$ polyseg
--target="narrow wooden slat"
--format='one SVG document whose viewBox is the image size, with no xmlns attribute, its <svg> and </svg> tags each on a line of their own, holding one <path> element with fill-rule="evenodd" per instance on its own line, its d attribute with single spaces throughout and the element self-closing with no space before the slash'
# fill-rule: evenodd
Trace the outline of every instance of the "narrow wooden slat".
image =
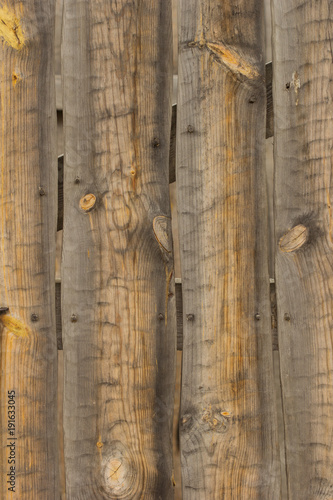
<svg viewBox="0 0 333 500">
<path fill-rule="evenodd" d="M 176 278 L 175 288 L 176 296 L 176 307 L 177 329 L 177 350 L 181 351 L 183 348 L 183 313 L 182 290 L 182 286 L 180 280 Z"/>
<path fill-rule="evenodd" d="M 265 65 L 265 72 L 266 94 L 266 139 L 272 137 L 274 134 L 274 117 L 273 96 L 272 83 L 273 73 L 273 69 L 272 62 L 270 62 Z"/>
<path fill-rule="evenodd" d="M 171 125 L 170 142 L 169 165 L 169 183 L 175 182 L 176 180 L 176 132 L 177 110 L 177 106 L 175 103 L 172 107 L 172 118 Z"/>
<path fill-rule="evenodd" d="M 67 499 L 168 499 L 173 497 L 172 463 L 172 427 L 176 350 L 175 290 L 174 284 L 168 174 L 172 84 L 171 4 L 162 0 L 125 2 L 65 0 L 63 54 L 65 142 L 64 199 L 65 204 L 62 273 L 62 307 L 64 363 L 64 420 Z"/>
<path fill-rule="evenodd" d="M 58 158 L 58 208 L 57 227 L 57 231 L 59 231 L 63 229 L 63 223 L 64 201 L 63 189 L 64 169 L 64 155 L 60 155 Z"/>
<path fill-rule="evenodd" d="M 333 499 L 333 363 L 332 356 L 333 308 L 332 194 L 333 190 L 332 161 L 333 114 L 332 95 L 332 4 L 323 0 L 315 2 L 308 0 L 273 0 L 273 40 L 275 135 L 274 139 L 275 175 L 276 280 L 279 338 L 285 433 L 287 478 L 289 499 Z"/>
<path fill-rule="evenodd" d="M 55 289 L 55 295 L 56 317 L 56 327 L 57 343 L 57 347 L 58 351 L 63 349 L 62 336 L 62 326 L 61 305 L 61 284 L 60 282 L 56 282 Z"/>
<path fill-rule="evenodd" d="M 177 127 L 177 179 L 181 256 L 184 329 L 181 415 L 180 430 L 184 499 L 280 499 L 280 492 L 272 360 L 270 296 L 267 259 L 267 208 L 264 160 L 266 94 L 262 52 L 263 42 L 262 24 L 263 4 L 255 0 L 229 1 L 180 0 L 180 25 L 179 81 Z"/>
<path fill-rule="evenodd" d="M 10 310 L 0 316 L 1 412 L 0 499 L 56 499 L 59 494 L 58 473 L 56 407 L 57 395 L 57 350 L 55 324 L 55 256 L 57 208 L 56 119 L 54 77 L 54 33 L 55 1 L 27 0 L 23 2 L 1 2 L 0 11 L 0 113 L 1 119 L 0 158 L 0 218 L 1 222 L 0 241 L 0 307 L 6 306 Z M 10 472 L 15 472 L 11 480 Z"/>
</svg>

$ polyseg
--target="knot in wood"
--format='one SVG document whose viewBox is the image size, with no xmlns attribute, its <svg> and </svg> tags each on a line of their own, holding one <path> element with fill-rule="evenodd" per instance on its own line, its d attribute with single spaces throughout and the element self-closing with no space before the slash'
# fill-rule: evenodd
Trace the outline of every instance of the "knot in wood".
<svg viewBox="0 0 333 500">
<path fill-rule="evenodd" d="M 86 212 L 88 212 L 92 210 L 95 205 L 96 201 L 96 197 L 94 194 L 90 193 L 82 197 L 80 201 L 80 208 Z"/>
<path fill-rule="evenodd" d="M 114 441 L 115 447 L 110 455 L 107 456 L 104 462 L 104 478 L 106 489 L 112 496 L 112 498 L 132 498 L 134 489 L 135 491 L 137 474 L 132 455 L 129 449 L 121 443 L 117 441 Z"/>
<path fill-rule="evenodd" d="M 290 253 L 288 252 L 293 252 L 297 250 L 303 246 L 307 240 L 309 232 L 307 228 L 303 224 L 299 224 L 291 229 L 284 235 L 280 238 L 279 245 L 280 251 Z"/>
<path fill-rule="evenodd" d="M 172 253 L 172 241 L 171 222 L 171 218 L 164 216 L 156 216 L 153 221 L 153 229 L 155 237 L 162 248 L 168 253 Z"/>
</svg>

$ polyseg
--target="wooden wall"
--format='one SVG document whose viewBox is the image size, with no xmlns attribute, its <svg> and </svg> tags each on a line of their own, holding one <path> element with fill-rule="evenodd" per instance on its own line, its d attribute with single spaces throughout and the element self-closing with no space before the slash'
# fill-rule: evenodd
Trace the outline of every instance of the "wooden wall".
<svg viewBox="0 0 333 500">
<path fill-rule="evenodd" d="M 331 147 L 332 125 L 330 5 L 326 2 L 257 0 L 223 2 L 200 0 L 121 2 L 66 0 L 45 3 L 26 1 L 0 4 L 1 75 L 0 80 L 1 149 L 0 316 L 1 338 L 1 498 L 84 498 L 211 499 L 327 499 L 332 497 L 331 304 Z M 7 480 L 10 438 L 15 442 L 15 492 L 10 492 Z M 15 433 L 9 435 L 9 396 L 10 389 L 15 391 Z M 65 153 L 65 159 L 58 194 L 56 156 Z"/>
</svg>

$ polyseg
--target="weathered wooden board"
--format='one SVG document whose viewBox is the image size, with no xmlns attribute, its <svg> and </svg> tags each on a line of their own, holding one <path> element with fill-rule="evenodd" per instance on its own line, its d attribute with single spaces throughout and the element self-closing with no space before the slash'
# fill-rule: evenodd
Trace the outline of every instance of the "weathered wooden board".
<svg viewBox="0 0 333 500">
<path fill-rule="evenodd" d="M 64 423 L 67 499 L 152 499 L 173 497 L 172 461 L 172 427 L 176 350 L 176 324 L 168 172 L 171 114 L 172 68 L 171 3 L 163 0 L 125 2 L 65 0 L 63 56 L 65 142 L 64 197 L 64 240 L 62 268 L 62 308 L 64 363 Z"/>
<path fill-rule="evenodd" d="M 180 422 L 183 489 L 183 499 L 279 499 L 280 493 L 272 361 L 270 298 L 267 258 L 267 208 L 264 159 L 266 97 L 263 56 L 263 4 L 255 0 L 222 2 L 218 1 L 180 0 L 180 40 L 177 118 L 177 174 L 184 322 L 181 418 Z"/>
<path fill-rule="evenodd" d="M 1 118 L 0 175 L 0 307 L 9 307 L 8 311 L 0 316 L 1 411 L 0 498 L 30 500 L 34 498 L 53 499 L 59 496 L 58 473 L 56 410 L 57 392 L 57 350 L 55 320 L 55 257 L 57 197 L 56 122 L 54 78 L 54 31 L 55 1 L 27 0 L 21 2 L 0 2 L 0 114 Z M 13 478 L 6 474 L 16 471 Z"/>
<path fill-rule="evenodd" d="M 332 159 L 333 126 L 332 83 L 332 2 L 303 0 L 273 0 L 273 24 L 274 106 L 275 122 L 274 127 L 276 243 L 276 278 L 279 342 L 284 415 L 288 493 L 290 499 L 333 499 L 333 361 L 332 357 L 333 307 L 333 285 L 332 192 L 333 188 Z"/>
</svg>

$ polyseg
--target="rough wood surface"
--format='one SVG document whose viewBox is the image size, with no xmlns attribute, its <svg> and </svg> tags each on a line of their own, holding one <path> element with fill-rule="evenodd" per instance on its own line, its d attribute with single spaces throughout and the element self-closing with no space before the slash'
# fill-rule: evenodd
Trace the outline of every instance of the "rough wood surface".
<svg viewBox="0 0 333 500">
<path fill-rule="evenodd" d="M 172 426 L 176 352 L 176 322 L 168 173 L 172 82 L 171 4 L 163 0 L 126 2 L 66 0 L 64 8 L 64 46 L 63 59 L 65 143 L 64 201 L 65 205 L 62 274 L 62 307 L 64 363 L 64 415 L 67 500 L 80 499 L 169 499 L 173 497 L 172 454 Z"/>
<path fill-rule="evenodd" d="M 275 148 L 276 278 L 279 340 L 284 415 L 288 498 L 309 500 L 333 498 L 333 371 L 332 348 L 333 283 L 332 194 L 333 187 L 332 164 L 333 117 L 332 88 L 332 2 L 303 0 L 273 0 L 273 41 L 275 132 L 274 140 Z"/>
<path fill-rule="evenodd" d="M 265 75 L 266 97 L 266 138 L 272 137 L 274 133 L 274 119 L 273 104 L 272 81 L 272 63 L 268 62 L 265 66 Z M 172 119 L 170 141 L 170 149 L 169 172 L 169 182 L 171 183 L 176 181 L 176 127 L 177 119 L 176 121 L 177 111 L 177 104 L 174 104 L 172 108 Z M 174 86 L 178 81 L 178 77 L 174 77 Z M 262 127 L 262 123 L 259 123 L 259 126 Z"/>
<path fill-rule="evenodd" d="M 263 5 L 256 0 L 222 2 L 218 1 L 180 0 L 180 39 L 177 126 L 177 176 L 184 319 L 182 392 L 180 431 L 182 463 L 183 495 L 184 500 L 235 499 L 278 499 L 280 495 L 272 358 L 270 296 L 267 259 L 267 212 L 264 155 L 266 99 L 262 25 Z"/>
<path fill-rule="evenodd" d="M 57 351 L 55 321 L 55 251 L 57 204 L 56 121 L 54 77 L 54 31 L 55 1 L 26 0 L 21 2 L 1 2 L 0 11 L 0 114 L 1 118 L 0 175 L 0 306 L 9 308 L 8 313 L 0 315 L 1 412 L 0 499 L 55 499 L 59 496 L 58 473 L 56 409 L 57 393 Z M 11 465 L 15 467 L 14 492 L 7 489 L 12 486 L 7 475 Z M 13 435 L 8 432 L 8 424 L 15 415 Z M 15 391 L 12 404 L 8 403 L 8 391 Z M 7 463 L 14 458 L 15 462 Z"/>
</svg>

